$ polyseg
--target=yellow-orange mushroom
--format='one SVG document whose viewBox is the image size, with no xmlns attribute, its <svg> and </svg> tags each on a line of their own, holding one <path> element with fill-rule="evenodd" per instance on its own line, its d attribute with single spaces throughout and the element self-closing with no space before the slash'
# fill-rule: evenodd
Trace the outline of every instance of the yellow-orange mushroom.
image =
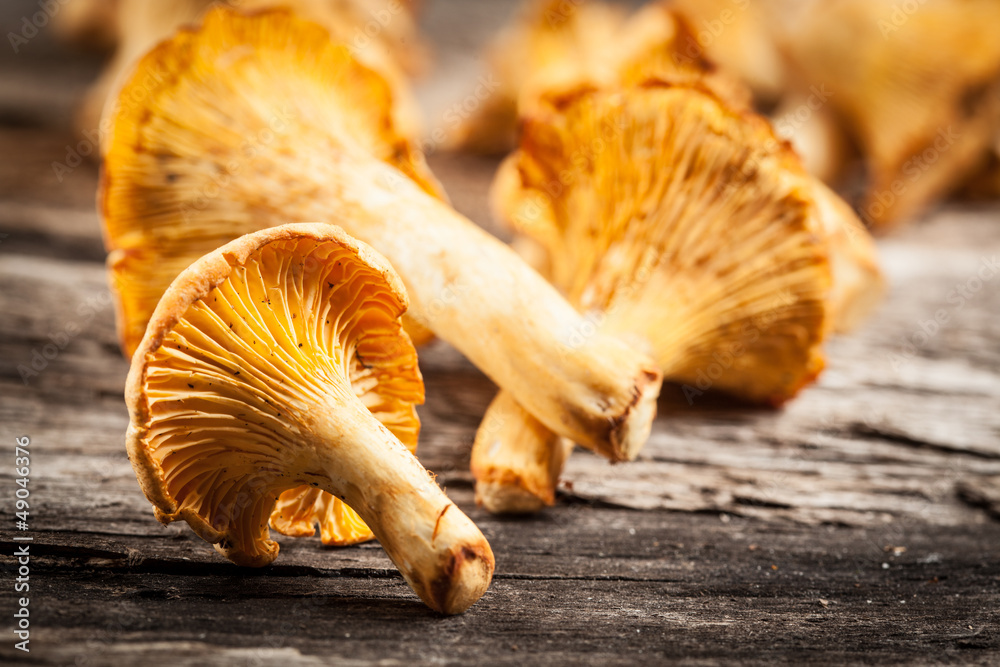
<svg viewBox="0 0 1000 667">
<path fill-rule="evenodd" d="M 547 106 L 524 118 L 521 146 L 500 168 L 493 196 L 496 210 L 541 251 L 549 277 L 588 318 L 591 332 L 611 333 L 650 353 L 668 379 L 681 384 L 692 399 L 712 387 L 754 402 L 778 405 L 791 398 L 823 369 L 821 345 L 831 327 L 847 328 L 865 314 L 879 293 L 880 279 L 869 237 L 842 201 L 807 175 L 797 157 L 762 118 L 726 102 L 703 86 L 651 79 L 638 86 L 614 87 L 555 95 Z M 514 398 L 501 393 L 488 410 L 473 447 L 472 469 L 477 481 L 477 499 L 492 511 L 532 511 L 553 502 L 555 485 L 566 455 L 566 444 L 527 414 Z"/>
<path fill-rule="evenodd" d="M 196 261 L 175 279 L 161 299 L 132 361 L 125 394 L 131 418 L 127 436 L 129 456 L 142 488 L 163 523 L 182 519 L 222 554 L 239 565 L 262 566 L 276 558 L 279 546 L 268 538 L 268 522 L 280 494 L 318 488 L 357 512 L 372 530 L 411 587 L 429 607 L 444 613 L 461 613 L 481 597 L 489 585 L 494 565 L 492 550 L 478 529 L 445 495 L 396 434 L 415 440 L 418 425 L 413 406 L 424 397 L 415 351 L 399 320 L 408 303 L 402 283 L 384 258 L 332 225 L 298 223 L 244 235 Z"/>
</svg>

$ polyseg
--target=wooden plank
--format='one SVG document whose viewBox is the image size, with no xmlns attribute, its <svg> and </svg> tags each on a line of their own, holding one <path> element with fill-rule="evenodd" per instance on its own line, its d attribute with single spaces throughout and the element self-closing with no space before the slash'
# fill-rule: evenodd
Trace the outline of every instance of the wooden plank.
<svg viewBox="0 0 1000 667">
<path fill-rule="evenodd" d="M 280 539 L 282 554 L 272 567 L 250 572 L 227 563 L 184 525 L 160 526 L 140 491 L 123 450 L 125 361 L 118 352 L 94 198 L 98 170 L 84 161 L 67 173 L 55 168 L 77 144 L 68 127 L 74 102 L 94 69 L 92 60 L 58 70 L 66 55 L 45 35 L 21 55 L 0 54 L 0 154 L 16 157 L 0 164 L 0 459 L 11 461 L 14 435 L 32 437 L 32 653 L 28 657 L 0 643 L 0 662 L 121 665 L 456 663 L 534 664 L 739 663 L 996 664 L 1000 658 L 1000 299 L 1000 278 L 972 281 L 1000 252 L 998 206 L 950 206 L 880 245 L 893 289 L 876 318 L 855 335 L 830 342 L 828 371 L 783 411 L 756 410 L 707 393 L 690 406 L 676 386 L 665 390 L 650 443 L 636 464 L 614 466 L 580 451 L 570 461 L 558 506 L 532 518 L 497 518 L 475 507 L 468 458 L 476 426 L 496 388 L 451 347 L 437 342 L 419 352 L 428 390 L 419 455 L 459 505 L 480 525 L 498 555 L 495 585 L 472 611 L 458 618 L 441 618 L 420 605 L 377 544 L 325 550 L 316 538 Z M 511 9 L 511 1 L 463 2 L 431 2 L 427 25 L 441 41 L 442 66 L 423 87 L 431 128 L 447 123 L 442 114 L 461 77 L 473 77 L 482 63 L 470 52 Z M 502 238 L 507 232 L 492 221 L 485 201 L 496 161 L 434 152 L 429 160 L 459 210 Z M 0 502 L 0 567 L 11 574 L 13 508 Z M 5 26 L 36 6 L 31 0 L 15 0 L 0 9 Z M 60 348 L 35 375 L 21 373 L 48 344 Z M 923 340 L 924 324 L 943 308 L 949 321 Z M 0 489 L 12 488 L 12 468 L 0 465 Z M 12 609 L 16 593 L 2 587 L 0 609 Z"/>
<path fill-rule="evenodd" d="M 244 572 L 212 555 L 185 532 L 154 557 L 149 540 L 94 537 L 70 548 L 64 540 L 75 533 L 50 534 L 36 551 L 40 658 L 47 662 L 71 662 L 80 653 L 102 664 L 125 664 L 130 660 L 172 661 L 174 651 L 207 664 L 242 655 L 236 649 L 281 649 L 324 660 L 389 658 L 403 661 L 477 663 L 486 655 L 503 663 L 551 658 L 563 664 L 626 664 L 645 659 L 684 658 L 698 663 L 739 660 L 759 664 L 809 655 L 839 662 L 899 663 L 946 655 L 965 664 L 986 664 L 997 652 L 997 524 L 976 532 L 946 528 L 932 535 L 916 531 L 884 535 L 859 529 L 829 527 L 812 533 L 806 543 L 800 530 L 784 530 L 760 521 L 677 513 L 662 514 L 595 508 L 584 505 L 562 511 L 553 521 L 505 521 L 477 516 L 497 548 L 499 570 L 495 583 L 473 612 L 458 618 L 442 619 L 421 606 L 383 557 L 364 558 L 367 547 L 322 552 L 304 540 L 293 541 L 279 563 L 264 571 Z M 904 552 L 885 551 L 884 537 L 907 545 Z M 0 656 L 13 657 L 6 645 Z"/>
</svg>

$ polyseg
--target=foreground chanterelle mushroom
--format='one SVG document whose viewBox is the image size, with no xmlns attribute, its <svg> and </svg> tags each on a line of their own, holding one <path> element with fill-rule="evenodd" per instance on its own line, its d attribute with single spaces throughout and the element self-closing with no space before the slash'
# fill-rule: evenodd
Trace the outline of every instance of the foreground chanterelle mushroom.
<svg viewBox="0 0 1000 667">
<path fill-rule="evenodd" d="M 245 235 L 196 261 L 174 281 L 160 302 L 132 363 L 125 392 L 131 419 L 127 437 L 129 456 L 141 485 L 161 522 L 183 520 L 237 565 L 262 566 L 276 558 L 279 546 L 268 538 L 267 524 L 278 495 L 301 486 L 318 488 L 344 501 L 366 521 L 406 580 L 427 605 L 444 613 L 461 613 L 481 597 L 489 585 L 494 565 L 492 550 L 479 530 L 445 495 L 395 433 L 412 434 L 418 428 L 413 404 L 422 400 L 423 389 L 414 349 L 399 320 L 407 305 L 403 285 L 384 258 L 331 225 L 297 223 Z"/>
<path fill-rule="evenodd" d="M 806 175 L 797 157 L 761 117 L 734 107 L 699 85 L 675 84 L 653 79 L 638 86 L 577 91 L 552 97 L 547 107 L 524 119 L 520 150 L 505 162 L 495 184 L 494 200 L 502 216 L 540 247 L 543 266 L 553 281 L 589 318 L 592 331 L 612 333 L 651 353 L 668 379 L 680 383 L 691 400 L 712 387 L 758 403 L 781 404 L 814 378 L 823 366 L 820 346 L 829 329 L 839 322 L 845 328 L 864 314 L 880 284 L 869 237 L 853 216 L 845 203 Z M 484 419 L 473 448 L 472 467 L 477 480 L 477 498 L 491 511 L 531 511 L 553 502 L 554 487 L 567 451 L 559 439 L 521 409 L 513 398 L 501 392 Z"/>
<path fill-rule="evenodd" d="M 618 461 L 633 458 L 648 437 L 662 376 L 651 359 L 616 338 L 600 335 L 577 339 L 586 321 L 556 290 L 505 245 L 426 192 L 435 188 L 419 153 L 393 130 L 389 88 L 376 74 L 358 63 L 320 27 L 281 11 L 245 16 L 221 9 L 209 12 L 201 29 L 182 31 L 146 56 L 122 91 L 122 100 L 141 99 L 141 104 L 121 104 L 104 162 L 102 205 L 124 346 L 131 349 L 141 334 L 153 304 L 175 275 L 195 258 L 244 233 L 287 222 L 334 218 L 350 233 L 370 244 L 390 260 L 408 288 L 413 318 L 455 346 L 549 428 Z M 150 75 L 158 70 L 169 74 L 158 79 Z"/>
</svg>

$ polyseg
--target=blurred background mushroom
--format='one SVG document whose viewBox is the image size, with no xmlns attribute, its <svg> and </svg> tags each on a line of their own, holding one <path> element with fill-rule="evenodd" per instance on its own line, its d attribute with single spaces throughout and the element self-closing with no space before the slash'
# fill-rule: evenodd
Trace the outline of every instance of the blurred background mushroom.
<svg viewBox="0 0 1000 667">
<path fill-rule="evenodd" d="M 672 70 L 681 65 L 714 68 L 719 77 L 743 80 L 758 111 L 770 115 L 781 137 L 792 141 L 810 172 L 852 200 L 866 224 L 880 231 L 912 219 L 957 191 L 983 195 L 996 191 L 994 144 L 1000 113 L 1000 44 L 995 33 L 1000 21 L 1000 5 L 992 0 L 933 0 L 903 4 L 890 0 L 663 0 L 646 3 L 629 15 L 628 10 L 639 3 L 569 2 L 530 0 L 497 39 L 487 58 L 503 85 L 495 95 L 453 133 L 454 145 L 467 150 L 495 153 L 509 149 L 516 134 L 516 108 L 526 111 L 541 89 L 552 89 L 569 80 L 604 84 L 622 74 L 622 63 L 656 63 L 650 52 L 636 59 L 637 45 L 654 36 L 665 54 Z M 674 19 L 656 27 L 657 11 Z"/>
<path fill-rule="evenodd" d="M 873 227 L 886 228 L 920 214 L 929 205 L 955 191 L 986 160 L 1000 105 L 1000 39 L 996 39 L 1000 18 L 1000 4 L 991 0 L 932 0 L 910 4 L 884 0 L 841 0 L 827 3 L 814 3 L 783 41 L 793 73 L 792 87 L 798 90 L 821 89 L 826 103 L 837 115 L 846 137 L 858 147 L 867 173 L 859 202 L 862 217 Z"/>
</svg>

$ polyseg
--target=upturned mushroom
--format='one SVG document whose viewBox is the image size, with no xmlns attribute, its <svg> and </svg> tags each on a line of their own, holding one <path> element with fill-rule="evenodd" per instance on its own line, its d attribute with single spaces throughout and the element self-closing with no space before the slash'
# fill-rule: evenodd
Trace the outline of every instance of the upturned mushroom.
<svg viewBox="0 0 1000 667">
<path fill-rule="evenodd" d="M 394 130 L 389 86 L 319 27 L 280 10 L 247 17 L 222 8 L 209 12 L 202 27 L 180 32 L 142 58 L 121 96 L 141 95 L 142 106 L 120 106 L 104 162 L 101 202 L 124 347 L 131 350 L 146 325 L 151 307 L 173 277 L 195 258 L 244 233 L 284 223 L 335 217 L 348 232 L 375 247 L 390 260 L 408 288 L 413 319 L 456 347 L 549 428 L 614 460 L 632 459 L 648 437 L 662 376 L 653 361 L 622 341 L 607 335 L 575 338 L 586 321 L 558 292 L 510 249 L 432 195 L 438 190 L 418 151 Z M 159 80 L 146 76 L 150 71 L 170 72 Z"/>
<path fill-rule="evenodd" d="M 868 292 L 878 292 L 879 276 L 869 238 L 861 226 L 842 202 L 806 174 L 795 154 L 760 116 L 733 107 L 703 87 L 650 80 L 640 86 L 582 91 L 555 96 L 544 111 L 523 119 L 521 148 L 504 163 L 495 183 L 494 200 L 498 213 L 541 248 L 549 277 L 588 318 L 591 332 L 612 333 L 653 355 L 667 379 L 682 384 L 690 401 L 711 387 L 753 402 L 779 405 L 814 379 L 824 365 L 820 345 L 837 319 L 850 326 L 872 305 Z M 489 409 L 474 443 L 471 466 L 477 481 L 477 499 L 492 511 L 533 511 L 552 502 L 567 445 L 524 412 L 515 399 L 501 392 Z"/>
<path fill-rule="evenodd" d="M 466 515 L 451 502 L 394 432 L 411 433 L 418 427 L 413 405 L 422 400 L 423 389 L 414 348 L 399 320 L 408 303 L 402 283 L 384 258 L 331 224 L 296 224 L 269 229 L 238 238 L 191 264 L 167 289 L 133 358 L 125 392 L 130 414 L 127 441 L 129 456 L 143 491 L 163 523 L 182 520 L 226 557 L 241 566 L 265 566 L 275 559 L 279 546 L 268 538 L 268 521 L 280 493 L 303 486 L 323 490 L 355 509 L 370 527 L 409 585 L 429 607 L 446 614 L 461 613 L 482 596 L 491 580 L 495 560 L 486 539 Z"/>
<path fill-rule="evenodd" d="M 403 0 L 240 0 L 234 4 L 244 11 L 259 11 L 278 6 L 288 8 L 323 25 L 352 50 L 352 54 L 367 66 L 377 70 L 393 87 L 395 124 L 407 134 L 417 136 L 422 125 L 418 105 L 409 85 L 408 77 L 423 70 L 428 58 L 418 32 L 412 4 Z M 169 37 L 180 27 L 197 22 L 205 11 L 221 4 L 218 0 L 172 0 L 166 2 L 143 0 L 91 0 L 82 4 L 75 2 L 57 16 L 80 4 L 73 14 L 73 25 L 88 22 L 100 25 L 115 37 L 115 53 L 85 97 L 75 119 L 79 133 L 91 141 L 97 129 L 104 141 L 114 100 L 137 60 L 160 41 Z"/>
</svg>

